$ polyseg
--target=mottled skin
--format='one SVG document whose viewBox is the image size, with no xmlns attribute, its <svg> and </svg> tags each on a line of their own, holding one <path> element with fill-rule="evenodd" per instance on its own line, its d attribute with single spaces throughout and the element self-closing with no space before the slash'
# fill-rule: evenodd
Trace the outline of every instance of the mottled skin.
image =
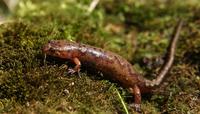
<svg viewBox="0 0 200 114">
<path fill-rule="evenodd" d="M 73 58 L 78 58 L 82 64 L 83 62 L 86 67 L 91 67 L 100 71 L 106 76 L 108 76 L 113 79 L 117 81 L 121 82 L 122 85 L 126 87 L 131 87 L 135 84 L 139 82 L 141 83 L 145 83 L 144 80 L 144 78 L 137 73 L 133 68 L 131 64 L 125 59 L 118 55 L 109 51 L 106 51 L 100 48 L 95 47 L 83 44 L 68 42 L 64 40 L 52 40 L 54 41 L 49 41 L 49 43 L 44 46 L 43 51 L 44 52 L 48 55 L 49 55 L 65 59 L 68 59 L 73 61 Z"/>
<path fill-rule="evenodd" d="M 151 81 L 146 79 L 135 71 L 132 66 L 127 60 L 120 56 L 116 54 L 109 51 L 104 50 L 100 48 L 95 47 L 83 44 L 76 43 L 63 40 L 53 40 L 48 42 L 43 48 L 43 52 L 48 55 L 64 59 L 67 59 L 72 61 L 77 65 L 73 68 L 75 69 L 71 69 L 68 71 L 72 73 L 76 72 L 80 71 L 81 62 L 86 67 L 88 67 L 96 69 L 104 74 L 104 76 L 107 76 L 116 81 L 120 83 L 123 87 L 128 88 L 135 98 L 135 103 L 133 106 L 135 107 L 136 111 L 140 111 L 141 97 L 141 93 L 144 93 L 149 92 L 157 86 L 161 82 L 171 66 L 174 58 L 175 49 L 175 45 L 177 41 L 182 24 L 182 20 L 178 25 L 178 26 L 174 33 L 169 46 L 167 60 L 161 69 L 160 73 L 158 75 L 157 79 Z"/>
</svg>

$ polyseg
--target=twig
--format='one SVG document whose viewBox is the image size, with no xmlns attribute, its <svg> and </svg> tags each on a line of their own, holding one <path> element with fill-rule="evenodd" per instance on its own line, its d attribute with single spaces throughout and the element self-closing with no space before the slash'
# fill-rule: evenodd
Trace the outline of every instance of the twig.
<svg viewBox="0 0 200 114">
<path fill-rule="evenodd" d="M 99 2 L 101 0 L 93 0 L 90 5 L 88 9 L 88 14 L 90 14 L 95 8 Z"/>
</svg>

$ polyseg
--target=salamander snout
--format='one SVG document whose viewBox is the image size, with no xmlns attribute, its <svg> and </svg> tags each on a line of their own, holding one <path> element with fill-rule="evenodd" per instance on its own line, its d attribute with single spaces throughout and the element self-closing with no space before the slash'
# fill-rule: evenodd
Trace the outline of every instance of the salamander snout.
<svg viewBox="0 0 200 114">
<path fill-rule="evenodd" d="M 42 52 L 45 53 L 49 51 L 51 47 L 52 46 L 48 43 L 49 44 L 45 44 L 42 48 Z"/>
<path fill-rule="evenodd" d="M 53 40 L 49 40 L 51 41 L 47 41 L 49 42 L 43 46 L 42 50 L 45 54 L 46 53 L 56 47 L 57 47 L 57 43 L 58 44 L 56 40 L 55 41 Z"/>
<path fill-rule="evenodd" d="M 61 54 L 65 52 L 62 52 L 62 49 L 63 45 L 61 45 L 60 40 L 50 40 L 49 42 L 42 47 L 42 52 L 47 55 L 58 57 L 61 57 L 61 59 L 63 55 Z"/>
</svg>

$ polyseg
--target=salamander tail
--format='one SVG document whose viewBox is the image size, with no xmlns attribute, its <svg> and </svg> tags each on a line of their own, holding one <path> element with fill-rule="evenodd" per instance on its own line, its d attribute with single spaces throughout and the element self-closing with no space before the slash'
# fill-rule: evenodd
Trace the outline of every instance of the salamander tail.
<svg viewBox="0 0 200 114">
<path fill-rule="evenodd" d="M 171 38 L 170 43 L 167 49 L 166 59 L 163 65 L 160 70 L 158 75 L 156 79 L 152 80 L 146 80 L 146 85 L 149 86 L 156 86 L 160 85 L 160 84 L 163 80 L 166 75 L 170 69 L 173 63 L 175 54 L 176 47 L 177 41 L 179 37 L 181 29 L 183 25 L 183 20 L 182 21 L 181 19 L 175 28 Z"/>
</svg>

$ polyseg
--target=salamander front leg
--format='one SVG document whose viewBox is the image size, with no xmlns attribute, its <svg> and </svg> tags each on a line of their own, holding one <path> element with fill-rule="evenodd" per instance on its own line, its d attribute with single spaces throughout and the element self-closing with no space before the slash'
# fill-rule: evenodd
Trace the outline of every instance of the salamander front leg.
<svg viewBox="0 0 200 114">
<path fill-rule="evenodd" d="M 72 61 L 74 62 L 76 66 L 73 68 L 69 68 L 68 71 L 69 74 L 75 74 L 73 73 L 77 72 L 80 78 L 80 69 L 81 63 L 78 58 L 73 58 Z"/>
<path fill-rule="evenodd" d="M 134 95 L 134 103 L 132 104 L 130 105 L 135 108 L 135 111 L 140 112 L 141 112 L 141 93 L 139 87 L 136 85 L 135 84 L 133 88 L 130 88 L 130 92 Z"/>
</svg>

